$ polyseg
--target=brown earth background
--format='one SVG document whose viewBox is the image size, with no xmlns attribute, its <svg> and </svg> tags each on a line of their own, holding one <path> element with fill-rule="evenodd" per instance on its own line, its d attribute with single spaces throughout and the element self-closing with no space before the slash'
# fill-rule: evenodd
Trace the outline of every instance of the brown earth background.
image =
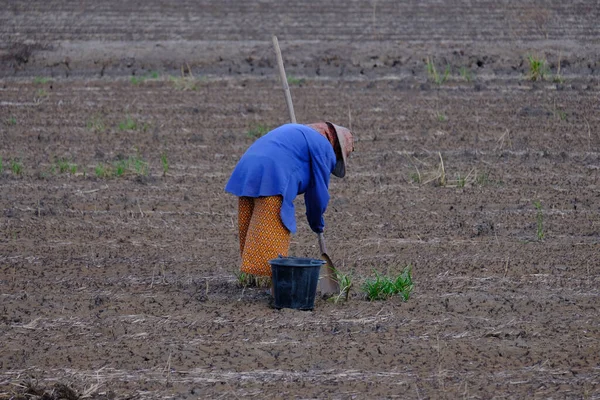
<svg viewBox="0 0 600 400">
<path fill-rule="evenodd" d="M 0 1 L 0 371 L 0 398 L 188 399 L 204 398 L 453 399 L 600 399 L 600 7 L 596 1 L 297 1 L 37 1 Z M 355 285 L 348 301 L 336 304 L 319 297 L 312 312 L 272 309 L 265 290 L 238 286 L 237 201 L 222 190 L 232 169 L 259 129 L 275 127 L 288 121 L 271 38 L 278 35 L 299 123 L 329 119 L 354 130 L 357 141 L 346 179 L 331 181 L 331 202 L 325 216 L 329 251 L 339 269 L 352 274 Z M 368 302 L 359 287 L 376 273 L 395 275 L 410 263 L 415 288 L 410 299 Z M 292 255 L 318 257 L 316 238 L 305 221 L 301 196 L 296 203 L 299 232 L 292 239 Z M 530 80 L 530 56 L 547 61 L 544 79 Z M 438 83 L 426 72 L 429 58 L 442 80 L 447 67 L 447 80 Z M 115 165 L 126 159 L 137 160 L 118 177 Z M 103 165 L 114 176 L 97 177 Z M 169 160 L 166 175 L 160 157 Z"/>
</svg>

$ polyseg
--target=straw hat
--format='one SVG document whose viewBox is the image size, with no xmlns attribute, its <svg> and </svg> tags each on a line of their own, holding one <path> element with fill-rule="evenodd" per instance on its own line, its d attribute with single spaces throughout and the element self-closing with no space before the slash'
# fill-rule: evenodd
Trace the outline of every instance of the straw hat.
<svg viewBox="0 0 600 400">
<path fill-rule="evenodd" d="M 341 149 L 341 159 L 336 153 L 337 161 L 332 174 L 340 178 L 345 177 L 347 161 L 350 154 L 354 149 L 353 144 L 353 136 L 349 129 L 332 123 L 328 121 L 324 123 L 320 122 L 321 123 L 307 124 L 327 138 L 327 131 L 334 132 Z"/>
</svg>

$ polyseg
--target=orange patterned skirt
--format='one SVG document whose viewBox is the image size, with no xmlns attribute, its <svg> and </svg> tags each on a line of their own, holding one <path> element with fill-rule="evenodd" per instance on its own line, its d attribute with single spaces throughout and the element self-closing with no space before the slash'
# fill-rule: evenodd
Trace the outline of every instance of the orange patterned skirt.
<svg viewBox="0 0 600 400">
<path fill-rule="evenodd" d="M 281 195 L 255 198 L 247 197 L 240 197 L 238 214 L 241 262 L 241 272 L 261 276 L 272 276 L 271 267 L 268 261 L 278 257 L 278 255 L 287 256 L 291 239 L 290 232 L 284 225 L 280 216 L 281 207 L 283 199 Z"/>
</svg>

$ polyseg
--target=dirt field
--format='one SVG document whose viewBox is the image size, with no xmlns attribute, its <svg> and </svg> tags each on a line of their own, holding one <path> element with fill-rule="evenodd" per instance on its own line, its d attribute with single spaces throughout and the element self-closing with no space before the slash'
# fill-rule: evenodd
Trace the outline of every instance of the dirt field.
<svg viewBox="0 0 600 400">
<path fill-rule="evenodd" d="M 383 399 L 600 399 L 600 9 L 594 1 L 562 2 L 429 1 L 319 2 L 130 2 L 17 1 L 0 6 L 0 389 L 0 398 L 83 398 L 112 399 L 280 398 Z M 299 123 L 328 119 L 352 128 L 358 139 L 346 179 L 332 178 L 330 206 L 325 216 L 329 251 L 339 268 L 352 275 L 356 286 L 347 303 L 337 304 L 318 297 L 314 311 L 274 310 L 264 289 L 238 287 L 237 200 L 222 190 L 230 173 L 260 127 L 273 128 L 288 121 L 271 42 L 272 33 L 279 36 Z M 411 263 L 415 288 L 409 301 L 368 302 L 359 287 L 376 272 L 395 274 Z M 318 257 L 317 240 L 306 224 L 301 196 L 296 203 L 299 232 L 293 237 L 291 255 Z M 545 79 L 530 81 L 528 55 L 548 61 Z M 434 61 L 440 82 L 427 74 L 427 58 Z"/>
</svg>

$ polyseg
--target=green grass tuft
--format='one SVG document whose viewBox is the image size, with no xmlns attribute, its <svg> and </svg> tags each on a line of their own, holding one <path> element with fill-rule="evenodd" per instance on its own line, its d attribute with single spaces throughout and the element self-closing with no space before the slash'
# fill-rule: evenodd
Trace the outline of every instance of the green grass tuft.
<svg viewBox="0 0 600 400">
<path fill-rule="evenodd" d="M 252 139 L 257 139 L 263 136 L 267 133 L 269 132 L 269 127 L 263 124 L 255 124 L 249 129 L 246 136 Z"/>
<path fill-rule="evenodd" d="M 159 72 L 155 71 L 151 71 L 143 75 L 135 76 L 137 75 L 131 76 L 130 81 L 133 85 L 139 85 L 143 83 L 147 80 L 155 80 L 159 79 L 160 75 Z"/>
<path fill-rule="evenodd" d="M 476 175 L 475 182 L 477 185 L 482 186 L 487 186 L 490 182 L 489 178 L 489 174 L 487 172 L 483 172 Z"/>
<path fill-rule="evenodd" d="M 130 131 L 141 130 L 142 132 L 146 132 L 150 129 L 151 125 L 147 122 L 141 123 L 130 116 L 128 114 L 125 119 L 118 124 L 118 130 L 123 131 Z"/>
<path fill-rule="evenodd" d="M 12 172 L 16 175 L 21 175 L 23 172 L 23 166 L 20 160 L 18 159 L 12 159 L 11 162 L 10 167 Z"/>
<path fill-rule="evenodd" d="M 95 171 L 97 177 L 101 178 L 118 177 L 122 177 L 132 173 L 139 176 L 146 176 L 149 172 L 149 165 L 150 164 L 137 155 L 135 156 L 131 156 L 127 158 L 120 159 L 112 163 L 112 165 L 108 165 L 100 164 L 96 166 Z"/>
<path fill-rule="evenodd" d="M 460 68 L 460 75 L 465 81 L 470 82 L 472 81 L 472 72 L 467 68 L 463 66 L 463 67 Z"/>
<path fill-rule="evenodd" d="M 428 57 L 426 61 L 426 67 L 429 79 L 436 84 L 439 85 L 443 84 L 448 78 L 450 74 L 450 64 L 446 65 L 446 67 L 443 75 L 440 75 L 437 70 L 433 61 L 433 58 Z"/>
<path fill-rule="evenodd" d="M 529 68 L 528 79 L 532 81 L 542 81 L 546 79 L 549 73 L 546 60 L 532 55 L 528 55 Z"/>
<path fill-rule="evenodd" d="M 96 177 L 101 178 L 106 178 L 110 176 L 110 170 L 108 167 L 103 164 L 98 164 L 95 168 L 95 173 Z"/>
<path fill-rule="evenodd" d="M 362 290 L 366 293 L 368 300 L 372 301 L 379 300 L 384 300 L 397 295 L 401 297 L 404 301 L 408 300 L 413 289 L 412 273 L 412 269 L 411 265 L 407 265 L 404 269 L 401 274 L 394 278 L 392 277 L 381 275 L 375 271 L 376 277 L 368 279 L 363 285 Z"/>
<path fill-rule="evenodd" d="M 126 116 L 126 119 L 118 124 L 118 129 L 122 131 L 129 130 L 137 130 L 138 126 L 138 122 L 129 116 Z"/>
<path fill-rule="evenodd" d="M 68 160 L 64 158 L 57 160 L 56 162 L 56 166 L 58 169 L 59 173 L 63 173 L 67 172 L 72 175 L 76 175 L 78 169 L 77 165 L 72 163 Z M 53 175 L 55 171 L 55 167 L 53 164 L 51 167 L 51 172 Z"/>
<path fill-rule="evenodd" d="M 161 156 L 161 162 L 163 169 L 163 176 L 166 176 L 168 172 L 169 168 L 169 164 L 166 153 L 162 153 Z"/>
<path fill-rule="evenodd" d="M 36 78 L 35 76 L 33 83 L 36 84 L 45 84 L 51 82 L 51 80 L 50 78 L 37 76 Z"/>
<path fill-rule="evenodd" d="M 69 170 L 69 162 L 65 159 L 61 159 L 57 161 L 57 165 L 60 173 L 63 173 Z"/>
<path fill-rule="evenodd" d="M 48 92 L 44 89 L 38 89 L 36 93 L 36 97 L 40 99 L 48 96 Z"/>
<path fill-rule="evenodd" d="M 149 169 L 148 163 L 142 159 L 138 156 L 137 156 L 130 158 L 130 162 L 135 172 L 138 176 L 144 176 L 148 175 Z"/>
<path fill-rule="evenodd" d="M 113 166 L 114 174 L 118 177 L 119 177 L 123 176 L 128 169 L 129 168 L 128 161 L 129 160 L 120 160 L 115 162 Z"/>
<path fill-rule="evenodd" d="M 461 175 L 459 172 L 457 175 L 456 183 L 457 181 L 456 186 L 459 188 L 464 188 L 466 184 L 467 179 L 465 176 L 461 176 Z"/>
<path fill-rule="evenodd" d="M 422 183 L 422 179 L 420 174 L 417 169 L 417 172 L 411 173 L 410 175 L 410 179 L 413 183 L 417 183 L 418 184 Z"/>
<path fill-rule="evenodd" d="M 343 301 L 346 302 L 348 301 L 350 291 L 353 286 L 353 278 L 351 274 L 344 274 L 338 270 L 334 271 L 336 277 L 335 279 L 340 287 L 339 293 L 334 294 L 333 296 L 328 299 L 335 304 L 337 304 Z"/>
<path fill-rule="evenodd" d="M 303 78 L 300 78 L 288 75 L 287 77 L 287 81 L 289 85 L 301 85 L 305 83 L 307 81 Z"/>
</svg>

